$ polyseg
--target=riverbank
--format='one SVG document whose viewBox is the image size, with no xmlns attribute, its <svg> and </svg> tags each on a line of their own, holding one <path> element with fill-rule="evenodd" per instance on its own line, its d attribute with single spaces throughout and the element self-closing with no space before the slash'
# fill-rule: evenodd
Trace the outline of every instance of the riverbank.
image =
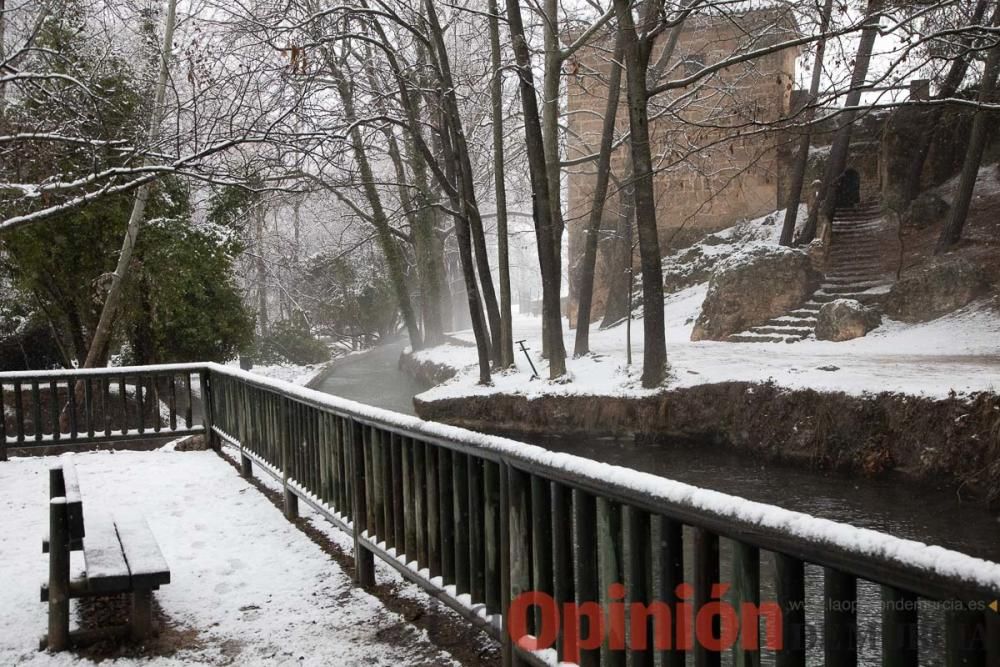
<svg viewBox="0 0 1000 667">
<path fill-rule="evenodd" d="M 926 324 L 908 325 L 890 321 L 868 337 L 844 343 L 809 341 L 793 344 L 690 342 L 691 306 L 702 297 L 698 286 L 669 297 L 667 305 L 671 377 L 663 388 L 651 390 L 640 387 L 641 339 L 635 342 L 634 364 L 628 367 L 622 358 L 624 327 L 591 332 L 593 354 L 569 362 L 571 380 L 563 383 L 534 378 L 520 352 L 517 369 L 496 375 L 492 387 L 476 384 L 475 349 L 446 346 L 404 355 L 399 367 L 421 376 L 454 377 L 413 399 L 419 417 L 485 431 L 532 435 L 551 433 L 694 440 L 765 458 L 811 468 L 877 476 L 901 474 L 908 478 L 961 491 L 965 496 L 992 501 L 1000 497 L 1000 395 L 1000 320 L 990 304 L 980 303 Z M 533 351 L 540 348 L 537 318 L 518 317 L 514 336 L 527 339 Z M 536 357 L 535 364 L 544 376 L 545 363 Z M 641 335 L 641 322 L 633 328 Z"/>
</svg>

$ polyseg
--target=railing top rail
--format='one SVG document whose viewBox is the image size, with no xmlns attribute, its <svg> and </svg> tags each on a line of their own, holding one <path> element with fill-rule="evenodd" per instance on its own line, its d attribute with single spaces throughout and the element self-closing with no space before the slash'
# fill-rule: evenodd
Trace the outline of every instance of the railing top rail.
<svg viewBox="0 0 1000 667">
<path fill-rule="evenodd" d="M 90 376 L 105 377 L 133 376 L 143 374 L 178 372 L 196 372 L 207 369 L 208 365 L 204 363 L 181 363 L 172 364 L 120 367 L 104 367 L 80 369 L 66 369 L 15 371 L 0 372 L 0 383 L 8 384 L 15 381 L 52 380 Z"/>
<path fill-rule="evenodd" d="M 897 537 L 694 486 L 645 473 L 531 445 L 403 415 L 219 364 L 209 363 L 93 370 L 93 374 L 135 375 L 141 373 L 206 370 L 366 424 L 512 466 L 546 478 L 655 513 L 766 549 L 794 556 L 808 562 L 836 568 L 865 579 L 890 585 L 930 598 L 992 599 L 1000 596 L 1000 564 L 947 549 Z M 33 373 L 0 374 L 0 381 L 40 377 Z M 43 377 L 78 377 L 82 371 L 51 371 Z"/>
</svg>

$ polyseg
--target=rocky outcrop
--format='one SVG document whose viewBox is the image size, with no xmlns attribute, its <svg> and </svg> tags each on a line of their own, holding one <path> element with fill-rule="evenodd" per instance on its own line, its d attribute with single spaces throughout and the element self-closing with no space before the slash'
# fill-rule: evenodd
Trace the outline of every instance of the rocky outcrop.
<svg viewBox="0 0 1000 667">
<path fill-rule="evenodd" d="M 950 206 L 943 198 L 933 192 L 923 192 L 911 204 L 904 218 L 904 222 L 907 226 L 919 229 L 924 229 L 942 221 L 948 213 Z"/>
<path fill-rule="evenodd" d="M 817 339 L 839 342 L 861 337 L 881 325 L 881 315 L 877 310 L 868 307 L 853 299 L 837 299 L 823 305 L 818 314 L 815 333 Z"/>
<path fill-rule="evenodd" d="M 893 286 L 884 300 L 884 312 L 890 318 L 910 323 L 927 321 L 957 310 L 989 291 L 989 278 L 982 267 L 962 257 L 954 257 L 935 260 L 905 273 Z"/>
<path fill-rule="evenodd" d="M 761 244 L 729 259 L 713 273 L 702 310 L 692 332 L 691 340 L 724 340 L 728 336 L 765 323 L 803 305 L 819 285 L 821 276 L 813 267 L 806 251 Z"/>
</svg>

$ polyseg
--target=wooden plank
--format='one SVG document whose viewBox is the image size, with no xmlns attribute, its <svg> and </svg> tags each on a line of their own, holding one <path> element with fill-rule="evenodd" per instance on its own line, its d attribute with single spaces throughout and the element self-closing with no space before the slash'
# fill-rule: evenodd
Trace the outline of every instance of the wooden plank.
<svg viewBox="0 0 1000 667">
<path fill-rule="evenodd" d="M 119 399 L 122 411 L 121 415 L 121 430 L 122 434 L 126 434 L 129 429 L 128 406 L 126 388 L 126 378 L 124 375 L 119 378 Z M 72 391 L 72 385 L 70 385 L 70 391 Z"/>
<path fill-rule="evenodd" d="M 470 560 L 470 520 L 468 504 L 468 482 L 467 455 L 453 451 L 452 456 L 452 472 L 453 490 L 452 499 L 454 547 L 455 579 L 456 591 L 460 594 L 471 593 L 470 578 L 471 565 Z"/>
<path fill-rule="evenodd" d="M 677 610 L 677 587 L 684 582 L 684 561 L 683 528 L 682 524 L 657 514 L 651 518 L 652 568 L 656 599 L 667 603 L 672 610 Z M 677 641 L 671 641 L 671 648 L 660 646 L 656 658 L 658 667 L 684 667 L 686 663 L 685 651 L 677 646 Z M 681 635 L 677 617 L 672 615 L 669 633 L 674 640 Z"/>
<path fill-rule="evenodd" d="M 67 521 L 70 541 L 85 538 L 85 531 L 82 500 L 78 478 L 75 468 L 70 459 L 64 457 L 50 467 L 50 494 L 53 498 L 57 495 L 65 496 Z M 53 475 L 57 475 L 58 479 L 53 479 Z"/>
<path fill-rule="evenodd" d="M 887 586 L 882 586 L 882 651 L 884 667 L 918 667 L 918 658 L 919 628 L 917 599 L 916 595 Z"/>
<path fill-rule="evenodd" d="M 372 552 L 364 547 L 362 540 L 363 525 L 367 518 L 365 466 L 363 426 L 351 419 L 348 425 L 350 436 L 350 449 L 352 476 L 353 511 L 352 522 L 354 540 L 355 572 L 355 583 L 364 586 L 373 586 L 375 582 L 374 556 Z"/>
<path fill-rule="evenodd" d="M 87 586 L 90 591 L 95 593 L 118 592 L 128 591 L 130 586 L 130 573 L 113 520 L 110 516 L 99 515 L 88 520 L 88 529 L 83 549 L 86 568 Z"/>
<path fill-rule="evenodd" d="M 134 378 L 135 396 L 137 411 L 137 427 L 140 434 L 145 433 L 145 400 L 143 384 L 141 375 Z"/>
<path fill-rule="evenodd" d="M 775 654 L 776 667 L 806 667 L 806 632 L 804 563 L 799 559 L 780 553 L 774 553 L 776 573 L 775 584 L 777 602 L 782 611 L 781 629 L 784 649 Z"/>
<path fill-rule="evenodd" d="M 454 517 L 452 469 L 451 460 L 453 452 L 444 448 L 437 448 L 438 462 L 437 468 L 438 478 L 438 491 L 441 575 L 445 584 L 455 584 L 454 533 L 453 517 Z"/>
<path fill-rule="evenodd" d="M 429 475 L 425 463 L 426 444 L 421 441 L 413 440 L 414 470 L 414 486 L 415 500 L 414 517 L 416 524 L 416 537 L 417 561 L 421 567 L 430 567 L 430 543 L 432 539 L 429 532 L 430 518 L 427 499 Z"/>
<path fill-rule="evenodd" d="M 31 381 L 32 407 L 33 434 L 36 441 L 40 441 L 43 436 L 42 420 L 41 401 L 41 395 L 38 381 Z"/>
<path fill-rule="evenodd" d="M 23 443 L 25 439 L 25 419 L 23 403 L 22 386 L 20 382 L 15 381 L 13 389 L 14 397 L 15 425 L 16 430 L 15 435 L 18 443 Z"/>
<path fill-rule="evenodd" d="M 553 592 L 553 596 L 560 610 L 565 603 L 574 602 L 573 565 L 572 504 L 572 495 L 570 487 L 554 482 L 551 486 L 552 535 Z M 558 641 L 558 651 L 562 651 L 562 635 Z"/>
<path fill-rule="evenodd" d="M 621 604 L 622 600 L 611 597 L 612 585 L 622 583 L 621 507 L 618 503 L 603 497 L 598 497 L 596 507 L 596 526 L 598 577 L 598 590 L 602 609 L 610 611 L 612 602 Z M 619 628 L 615 628 L 609 623 L 605 630 L 605 641 L 601 644 L 600 661 L 602 666 L 621 666 L 625 665 L 624 639 Z"/>
<path fill-rule="evenodd" d="M 7 461 L 7 434 L 6 421 L 5 392 L 2 382 L 0 382 L 0 461 Z M 58 431 L 57 428 L 54 433 Z"/>
<path fill-rule="evenodd" d="M 77 427 L 76 414 L 76 380 L 70 377 L 66 382 L 66 392 L 69 396 L 69 434 L 70 440 L 75 440 L 80 431 Z"/>
<path fill-rule="evenodd" d="M 191 428 L 193 424 L 193 400 L 192 375 L 189 373 L 185 373 L 185 385 L 187 397 L 187 404 L 185 410 L 185 421 L 188 428 Z M 206 434 L 206 438 L 208 438 L 210 434 Z"/>
<path fill-rule="evenodd" d="M 600 598 L 597 548 L 596 513 L 595 499 L 589 493 L 573 488 L 572 493 L 573 520 L 572 525 L 574 549 L 574 591 L 577 605 L 598 602 Z M 579 652 L 579 667 L 600 667 L 600 648 L 582 648 Z M 576 636 L 581 640 L 586 640 L 599 630 L 591 626 L 591 618 L 587 615 L 581 615 Z"/>
<path fill-rule="evenodd" d="M 474 456 L 469 456 L 467 466 L 468 508 L 469 521 L 468 526 L 469 533 L 468 538 L 469 560 L 470 592 L 473 603 L 486 603 L 485 585 L 486 567 L 485 563 L 486 557 L 484 490 L 484 461 Z"/>
<path fill-rule="evenodd" d="M 170 570 L 157 542 L 144 517 L 132 514 L 115 514 L 114 524 L 131 579 L 131 589 L 150 589 L 170 583 Z"/>
<path fill-rule="evenodd" d="M 84 419 L 85 429 L 88 438 L 92 439 L 95 433 L 94 412 L 94 402 L 92 384 L 92 378 L 88 377 L 82 378 L 84 389 Z"/>
<path fill-rule="evenodd" d="M 111 411 L 110 388 L 110 382 L 109 378 L 105 377 L 101 379 L 101 401 L 104 423 L 104 431 L 105 437 L 110 437 L 112 433 L 112 420 Z"/>
<path fill-rule="evenodd" d="M 407 563 L 417 561 L 418 557 L 417 540 L 417 527 L 415 523 L 416 502 L 416 492 L 413 478 L 415 469 L 413 452 L 414 444 L 411 438 L 404 436 L 401 440 L 401 448 L 400 453 L 401 459 L 402 493 L 404 500 L 403 512 L 404 538 L 403 550 L 406 556 Z"/>
<path fill-rule="evenodd" d="M 171 373 L 168 380 L 169 394 L 168 402 L 169 416 L 169 426 L 172 431 L 177 430 L 177 398 L 176 375 Z"/>
<path fill-rule="evenodd" d="M 983 612 L 970 609 L 953 609 L 945 613 L 945 667 L 986 667 L 985 624 Z M 993 614 L 992 610 L 986 610 L 986 614 Z M 994 667 L 992 662 L 989 667 Z"/>
<path fill-rule="evenodd" d="M 551 596 L 553 593 L 552 533 L 551 482 L 539 476 L 532 475 L 530 479 L 530 504 L 531 570 L 533 590 Z M 541 609 L 537 605 L 534 609 L 536 632 L 541 626 Z"/>
<path fill-rule="evenodd" d="M 824 650 L 826 667 L 855 667 L 857 663 L 857 627 L 856 604 L 857 598 L 856 577 L 832 568 L 824 568 Z"/>
<path fill-rule="evenodd" d="M 530 506 L 531 490 L 531 483 L 529 475 L 511 466 L 508 470 L 509 514 L 508 536 L 509 542 L 510 596 L 512 600 L 532 590 L 531 535 L 531 510 Z M 535 624 L 529 616 L 528 623 L 528 633 L 536 632 Z"/>
<path fill-rule="evenodd" d="M 742 610 L 747 603 L 759 608 L 760 600 L 760 551 L 755 547 L 738 541 L 733 543 L 733 588 L 736 608 Z M 739 636 L 736 644 L 733 648 L 734 666 L 739 667 L 760 667 L 760 632 L 759 621 L 751 627 L 747 618 L 742 618 L 739 628 Z M 757 649 L 744 648 L 749 646 Z"/>
<path fill-rule="evenodd" d="M 712 599 L 711 594 L 713 585 L 719 582 L 719 536 L 703 528 L 695 528 L 694 535 L 694 607 L 695 613 Z M 721 652 L 711 651 L 701 642 L 696 641 L 694 647 L 695 667 L 718 667 L 721 663 Z M 712 636 L 720 637 L 720 619 L 716 615 L 712 620 Z"/>
<path fill-rule="evenodd" d="M 55 379 L 49 382 L 49 389 L 51 401 L 50 416 L 51 429 L 53 440 L 59 440 L 61 435 L 60 419 L 61 405 L 59 398 L 58 383 Z M 0 401 L 0 414 L 3 414 L 2 405 L 2 401 Z"/>
<path fill-rule="evenodd" d="M 652 615 L 632 613 L 638 609 L 649 609 L 655 590 L 652 579 L 651 552 L 651 527 L 649 514 L 626 504 L 622 509 L 623 579 L 627 625 L 625 642 L 628 649 L 626 663 L 628 667 L 652 667 L 654 663 L 655 630 Z"/>
<path fill-rule="evenodd" d="M 485 562 L 485 601 L 489 613 L 498 613 L 502 612 L 501 591 L 501 530 L 500 487 L 501 465 L 492 461 L 484 461 L 484 516 Z"/>
</svg>

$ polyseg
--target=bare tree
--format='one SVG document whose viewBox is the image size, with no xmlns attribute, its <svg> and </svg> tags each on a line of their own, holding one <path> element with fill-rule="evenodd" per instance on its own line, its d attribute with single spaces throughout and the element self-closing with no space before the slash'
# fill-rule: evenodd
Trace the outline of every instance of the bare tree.
<svg viewBox="0 0 1000 667">
<path fill-rule="evenodd" d="M 531 56 L 526 37 L 520 8 L 517 0 L 507 0 L 508 21 L 517 69 L 524 120 L 525 141 L 533 194 L 533 207 L 539 259 L 543 290 L 543 334 L 548 342 L 549 373 L 551 380 L 566 374 L 565 351 L 562 334 L 559 254 L 555 246 L 555 229 L 546 162 L 546 153 L 532 72 Z"/>
<path fill-rule="evenodd" d="M 952 203 L 947 222 L 943 229 L 936 248 L 936 253 L 942 253 L 961 239 L 962 231 L 967 218 L 986 143 L 987 134 L 991 124 L 995 123 L 995 116 L 982 109 L 976 112 L 962 169 L 956 194 Z M 989 49 L 978 91 L 978 102 L 985 105 L 992 100 L 1000 71 L 1000 40 L 996 40 Z M 1000 6 L 996 6 L 990 24 L 994 28 L 1000 26 Z"/>
</svg>

